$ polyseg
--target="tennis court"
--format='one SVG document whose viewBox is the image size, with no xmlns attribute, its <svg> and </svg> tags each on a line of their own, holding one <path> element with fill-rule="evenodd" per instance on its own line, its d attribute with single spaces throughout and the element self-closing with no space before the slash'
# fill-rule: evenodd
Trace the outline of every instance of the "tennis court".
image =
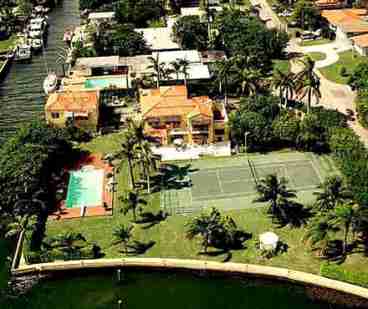
<svg viewBox="0 0 368 309">
<path fill-rule="evenodd" d="M 267 175 L 272 174 L 288 179 L 288 187 L 299 192 L 314 191 L 327 175 L 329 171 L 323 170 L 323 165 L 317 158 L 307 154 L 295 153 L 295 155 L 279 155 L 275 156 L 265 155 L 254 156 L 248 159 L 246 156 L 234 159 L 230 158 L 221 160 L 205 161 L 198 160 L 191 162 L 193 167 L 189 174 L 191 181 L 191 185 L 185 188 L 178 190 L 165 190 L 161 196 L 161 206 L 177 213 L 193 212 L 199 209 L 215 206 L 228 209 L 252 207 L 252 202 L 256 193 L 256 183 Z M 331 171 L 336 167 L 332 166 Z"/>
</svg>

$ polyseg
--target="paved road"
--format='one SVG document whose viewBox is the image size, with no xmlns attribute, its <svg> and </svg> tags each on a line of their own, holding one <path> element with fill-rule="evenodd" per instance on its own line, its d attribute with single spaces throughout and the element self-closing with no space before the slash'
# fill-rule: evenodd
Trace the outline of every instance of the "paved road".
<svg viewBox="0 0 368 309">
<path fill-rule="evenodd" d="M 347 108 L 356 111 L 355 106 L 356 93 L 348 86 L 335 83 L 328 80 L 317 70 L 316 71 L 321 80 L 321 89 L 322 97 L 319 103 L 323 106 L 330 109 L 336 109 L 345 114 Z M 291 40 L 287 49 L 290 52 L 324 52 L 328 57 L 324 60 L 316 63 L 316 67 L 319 68 L 330 65 L 338 61 L 338 52 L 344 51 L 350 49 L 349 42 L 343 41 L 337 41 L 333 43 L 306 47 L 301 47 L 295 40 Z M 273 11 L 266 0 L 250 0 L 253 5 L 257 5 L 261 8 L 260 15 L 262 19 L 270 19 L 266 24 L 268 28 L 276 28 L 287 29 Z M 368 146 L 368 130 L 361 126 L 358 121 L 349 122 L 350 126 L 366 145 Z M 296 61 L 291 61 L 291 69 L 294 73 L 300 71 L 301 67 Z"/>
</svg>

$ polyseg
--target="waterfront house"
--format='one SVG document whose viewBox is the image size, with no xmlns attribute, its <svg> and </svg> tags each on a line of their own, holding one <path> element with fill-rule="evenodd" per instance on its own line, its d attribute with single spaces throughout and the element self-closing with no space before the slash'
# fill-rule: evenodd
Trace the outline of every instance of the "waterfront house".
<svg viewBox="0 0 368 309">
<path fill-rule="evenodd" d="M 74 91 L 70 92 L 58 92 L 50 95 L 45 106 L 45 117 L 48 125 L 55 127 L 65 127 L 69 122 L 78 127 L 93 131 L 96 131 L 98 127 L 99 113 L 99 95 L 97 91 Z"/>
<path fill-rule="evenodd" d="M 368 34 L 362 34 L 364 35 L 355 36 L 351 38 L 354 48 L 359 54 L 363 56 L 367 56 L 368 54 Z"/>
<path fill-rule="evenodd" d="M 188 144 L 207 144 L 219 142 L 228 141 L 227 115 L 224 106 L 221 102 L 214 102 L 208 96 L 188 97 L 187 87 L 183 85 L 177 85 L 173 86 L 168 86 L 152 89 L 141 90 L 140 99 L 142 118 L 146 121 L 145 133 L 164 145 L 172 144 L 177 138 Z"/>
</svg>

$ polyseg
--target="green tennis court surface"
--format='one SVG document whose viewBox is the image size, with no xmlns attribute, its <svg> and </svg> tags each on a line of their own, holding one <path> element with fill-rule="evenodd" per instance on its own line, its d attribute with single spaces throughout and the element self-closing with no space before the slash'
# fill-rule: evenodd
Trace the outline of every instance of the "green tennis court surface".
<svg viewBox="0 0 368 309">
<path fill-rule="evenodd" d="M 103 189 L 103 185 L 104 171 L 101 169 L 84 169 L 79 170 L 70 172 L 70 176 L 69 180 L 67 196 L 66 203 L 67 208 L 71 208 L 85 206 L 102 206 Z"/>
<path fill-rule="evenodd" d="M 185 187 L 178 189 L 172 189 L 164 190 L 161 195 L 161 206 L 170 212 L 179 213 L 187 213 L 214 206 L 221 208 L 228 209 L 255 207 L 252 201 L 256 194 L 255 186 L 257 181 L 269 174 L 276 174 L 280 177 L 285 177 L 288 181 L 289 188 L 296 190 L 300 196 L 306 195 L 310 197 L 324 178 L 330 174 L 336 173 L 336 169 L 331 160 L 325 157 L 324 158 L 309 154 L 293 152 L 284 154 L 273 154 L 250 156 L 249 163 L 247 156 L 223 159 L 201 160 L 192 161 L 188 170 L 188 174 L 191 180 L 191 184 Z"/>
</svg>

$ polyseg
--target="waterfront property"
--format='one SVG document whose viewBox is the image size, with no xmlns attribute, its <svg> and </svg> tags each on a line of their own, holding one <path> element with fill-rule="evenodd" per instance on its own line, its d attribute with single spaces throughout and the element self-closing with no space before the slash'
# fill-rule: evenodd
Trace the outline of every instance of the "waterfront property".
<svg viewBox="0 0 368 309">
<path fill-rule="evenodd" d="M 142 117 L 146 122 L 146 134 L 155 138 L 163 145 L 171 144 L 177 140 L 190 144 L 205 144 L 228 141 L 227 114 L 222 102 L 214 102 L 206 96 L 196 97 L 188 97 L 188 91 L 186 86 L 168 86 L 155 89 L 142 90 L 140 94 L 140 101 L 142 112 Z"/>
<path fill-rule="evenodd" d="M 65 127 L 69 121 L 78 127 L 82 127 L 94 131 L 96 131 L 98 127 L 99 115 L 99 94 L 95 91 L 74 91 L 72 92 L 60 92 L 51 94 L 48 98 L 45 108 L 45 117 L 47 122 L 50 126 L 61 127 Z"/>
</svg>

